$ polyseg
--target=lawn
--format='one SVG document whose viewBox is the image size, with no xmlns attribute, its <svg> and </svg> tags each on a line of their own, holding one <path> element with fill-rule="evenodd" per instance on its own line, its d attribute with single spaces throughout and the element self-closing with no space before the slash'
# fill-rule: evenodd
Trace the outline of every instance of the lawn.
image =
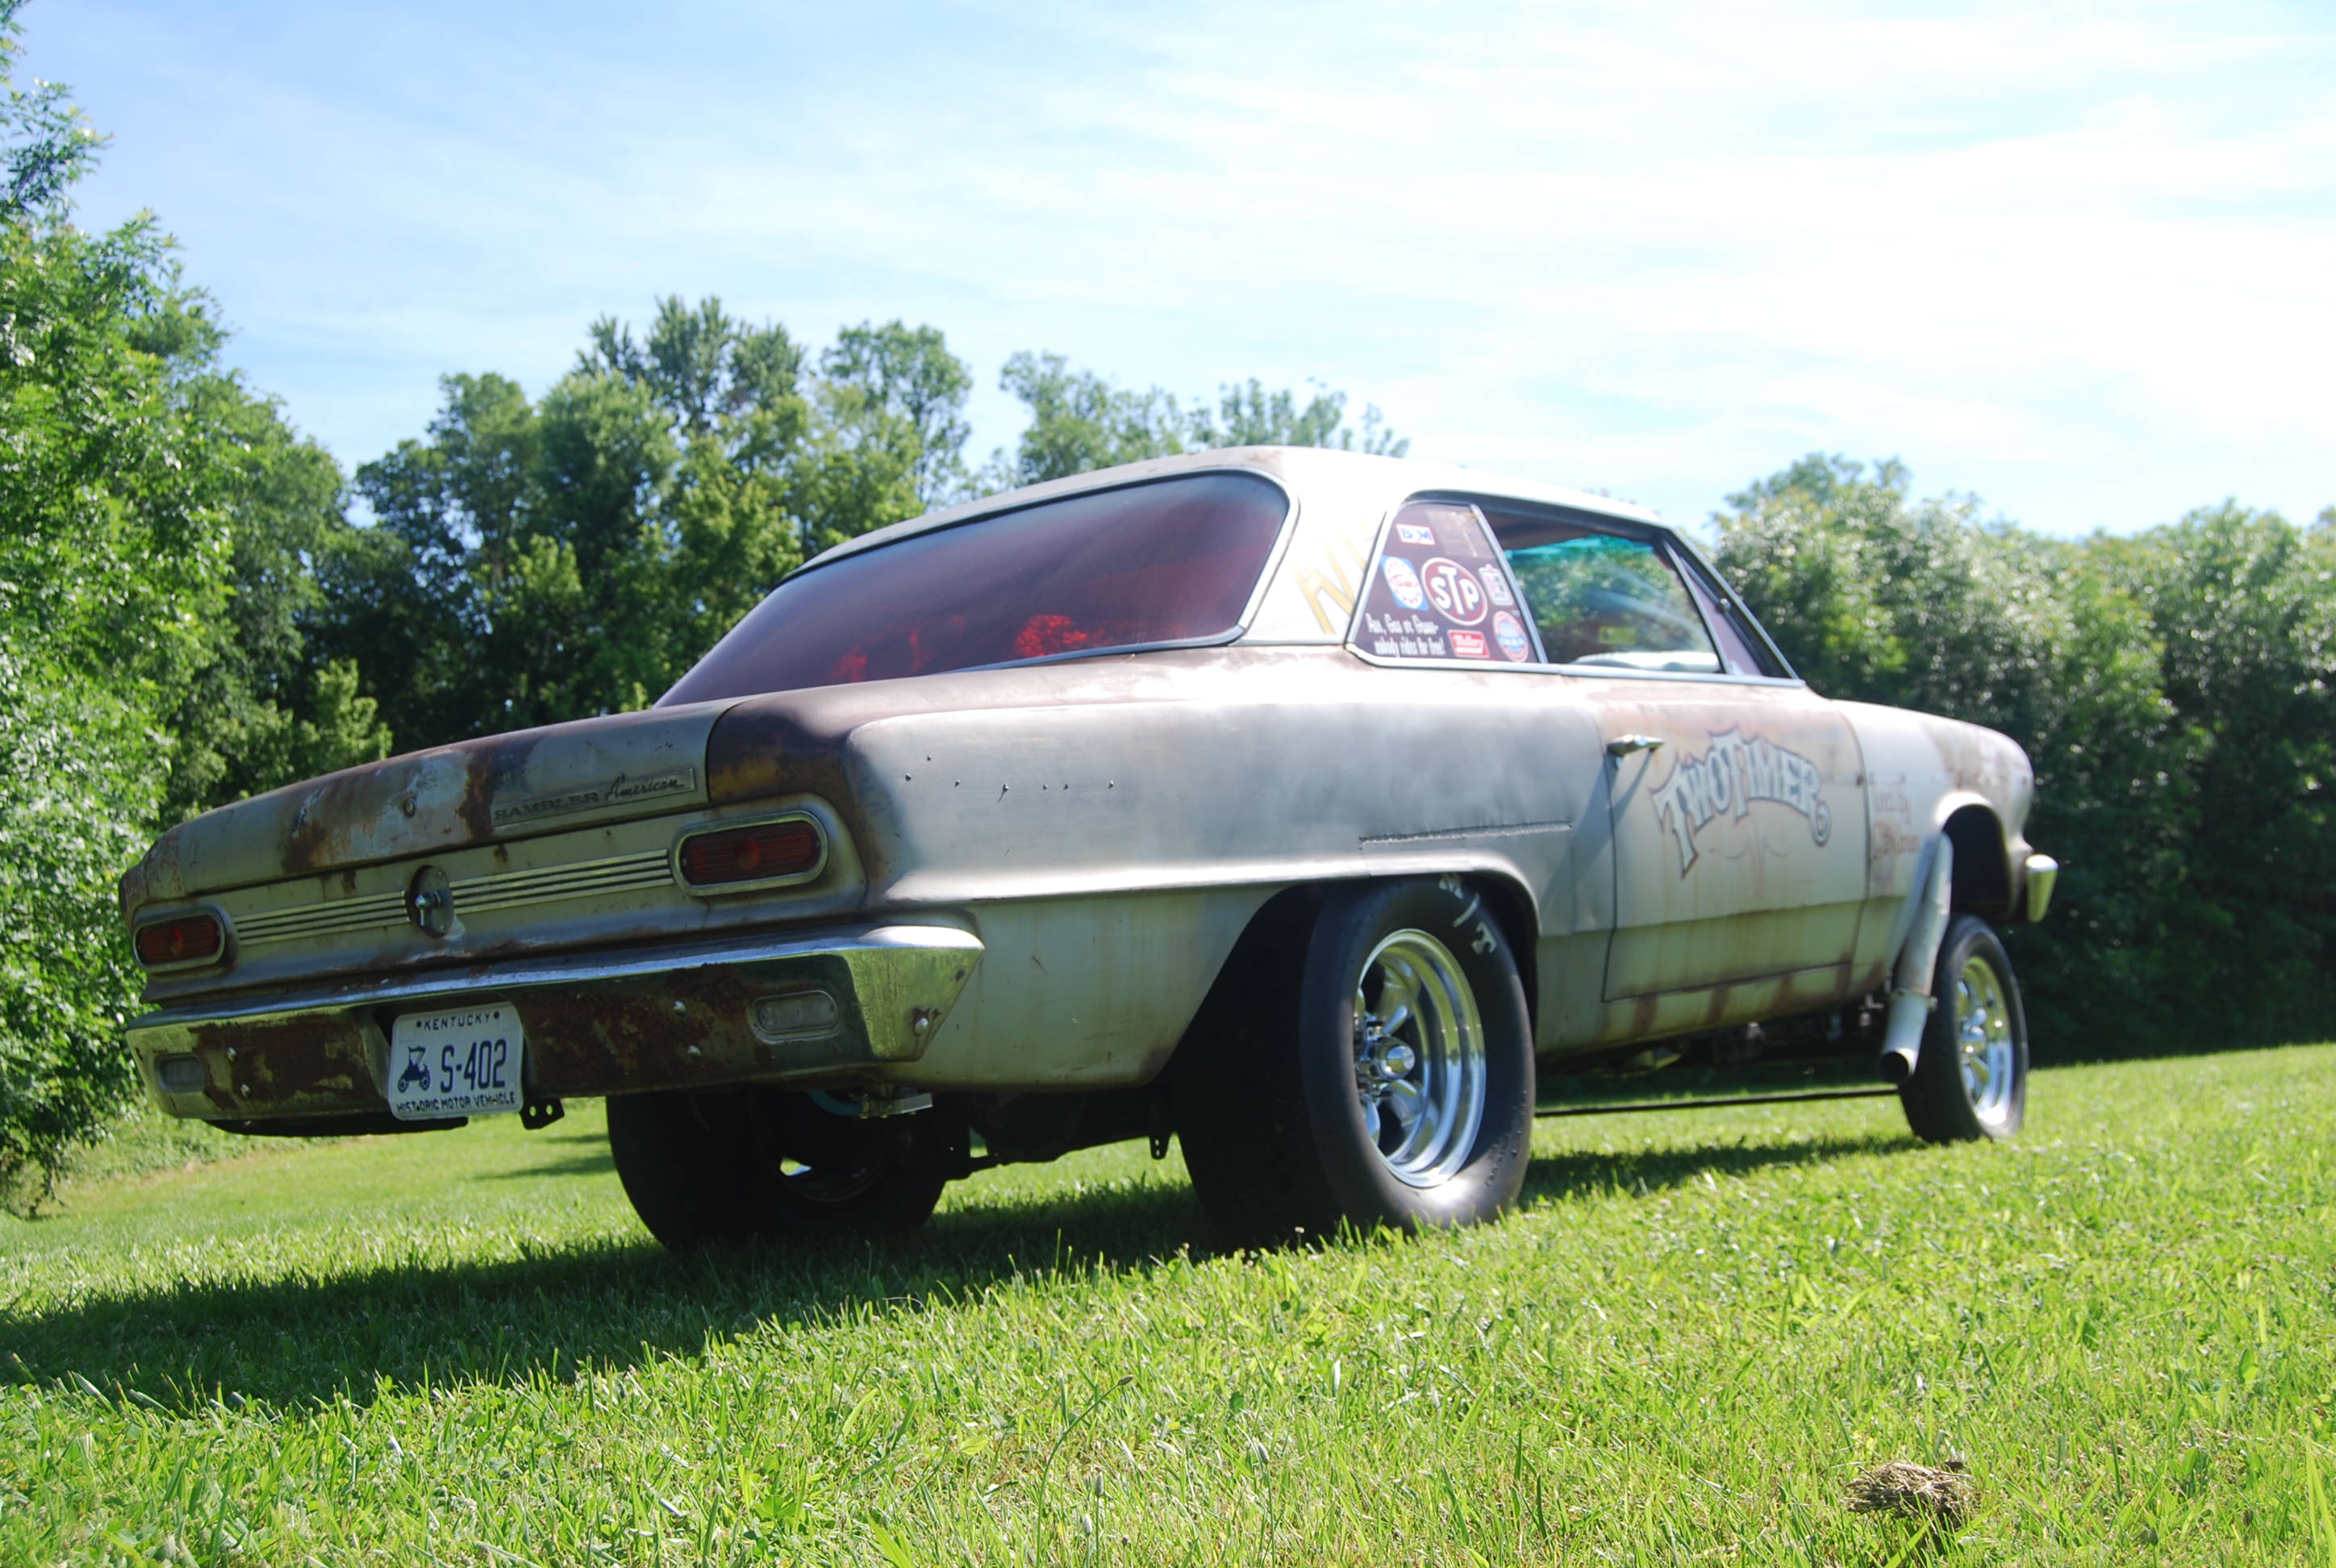
<svg viewBox="0 0 2336 1568">
<path fill-rule="evenodd" d="M 507 1117 L 456 1133 L 284 1146 L 73 1185 L 49 1218 L 0 1223 L 0 1562 L 917 1563 L 2305 1563 L 2336 1566 L 2336 1046 L 2039 1073 L 2026 1136 L 2006 1147 L 1921 1147 L 1886 1100 L 1544 1122 L 1523 1210 L 1478 1232 L 1257 1256 L 1216 1254 L 1179 1164 L 1132 1144 L 962 1183 L 927 1231 L 901 1241 L 675 1259 L 654 1247 L 624 1204 L 591 1106 L 535 1135 Z M 1980 1507 L 1952 1537 L 1844 1507 L 1851 1479 L 1891 1458 L 1967 1464 Z"/>
</svg>

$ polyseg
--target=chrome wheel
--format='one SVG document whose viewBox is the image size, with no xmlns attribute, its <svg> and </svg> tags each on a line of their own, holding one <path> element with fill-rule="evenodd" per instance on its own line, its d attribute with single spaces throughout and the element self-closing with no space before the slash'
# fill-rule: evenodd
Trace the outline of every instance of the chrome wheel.
<svg viewBox="0 0 2336 1568">
<path fill-rule="evenodd" d="M 1433 1187 L 1446 1182 L 1465 1165 L 1476 1139 L 1487 1099 L 1485 1037 L 1475 995 L 1455 955 L 1432 935 L 1414 928 L 1391 932 L 1376 946 L 1361 967 L 1355 991 L 1353 1045 L 1356 1089 L 1368 1135 L 1391 1174 L 1410 1187 Z"/>
<path fill-rule="evenodd" d="M 1961 1081 L 1973 1112 L 1982 1126 L 1993 1131 L 2009 1118 L 2016 1088 L 2016 1048 L 2007 998 L 2000 976 L 1984 957 L 1974 954 L 1961 967 L 1955 988 L 1955 1033 Z"/>
</svg>

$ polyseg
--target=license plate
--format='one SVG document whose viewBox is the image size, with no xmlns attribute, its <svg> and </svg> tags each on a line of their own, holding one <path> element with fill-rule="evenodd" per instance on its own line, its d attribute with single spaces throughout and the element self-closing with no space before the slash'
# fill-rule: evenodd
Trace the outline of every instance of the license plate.
<svg viewBox="0 0 2336 1568">
<path fill-rule="evenodd" d="M 521 1108 L 524 1040 L 521 1021 L 513 1007 L 499 1004 L 404 1015 L 394 1019 L 391 1036 L 389 1101 L 392 1115 L 404 1121 L 514 1113 Z"/>
</svg>

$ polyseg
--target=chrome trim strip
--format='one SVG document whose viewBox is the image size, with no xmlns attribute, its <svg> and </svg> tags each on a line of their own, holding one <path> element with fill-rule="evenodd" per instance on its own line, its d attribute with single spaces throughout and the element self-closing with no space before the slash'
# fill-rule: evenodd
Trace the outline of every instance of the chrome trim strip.
<svg viewBox="0 0 2336 1568">
<path fill-rule="evenodd" d="M 614 890 L 662 885 L 671 879 L 667 852 L 651 850 L 601 860 L 523 872 L 495 873 L 453 881 L 456 915 Z"/>
<path fill-rule="evenodd" d="M 674 880 L 667 850 L 658 849 L 575 863 L 464 878 L 452 881 L 457 917 L 608 891 L 661 887 Z M 392 891 L 327 902 L 257 912 L 244 918 L 234 928 L 242 946 L 250 947 L 406 924 L 405 893 Z"/>
<path fill-rule="evenodd" d="M 316 905 L 299 906 L 252 914 L 238 924 L 238 934 L 247 948 L 299 938 L 404 922 L 404 893 L 394 892 Z"/>
<path fill-rule="evenodd" d="M 133 1035 L 142 1030 L 443 999 L 457 1002 L 474 996 L 635 979 L 693 968 L 739 965 L 845 953 L 909 950 L 960 952 L 977 960 L 986 950 L 977 937 L 953 926 L 881 924 L 830 930 L 794 937 L 696 944 L 612 954 L 596 953 L 522 959 L 256 997 L 228 998 L 152 1012 L 130 1020 L 124 1027 Z"/>
</svg>

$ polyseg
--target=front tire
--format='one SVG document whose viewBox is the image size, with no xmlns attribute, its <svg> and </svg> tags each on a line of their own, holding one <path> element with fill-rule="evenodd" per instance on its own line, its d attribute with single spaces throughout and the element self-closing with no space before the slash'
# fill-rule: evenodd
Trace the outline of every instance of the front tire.
<svg viewBox="0 0 2336 1568">
<path fill-rule="evenodd" d="M 1198 1196 L 1222 1232 L 1240 1244 L 1263 1244 L 1339 1228 L 1417 1230 L 1474 1223 L 1494 1216 L 1514 1201 L 1529 1165 L 1533 1075 L 1530 1024 L 1515 962 L 1494 914 L 1461 879 L 1377 881 L 1329 893 L 1307 932 L 1294 987 L 1286 968 L 1249 977 L 1247 1024 L 1204 1040 L 1175 1080 L 1179 1129 Z"/>
<path fill-rule="evenodd" d="M 2009 1139 L 2022 1125 L 2029 1069 L 2029 1040 L 2019 987 L 2001 940 L 1985 920 L 1966 913 L 1954 918 L 1940 948 L 1931 992 L 1936 1003 L 1926 1027 L 1915 1072 L 1899 1090 L 1909 1125 L 1919 1137 L 1932 1143 Z"/>
</svg>

